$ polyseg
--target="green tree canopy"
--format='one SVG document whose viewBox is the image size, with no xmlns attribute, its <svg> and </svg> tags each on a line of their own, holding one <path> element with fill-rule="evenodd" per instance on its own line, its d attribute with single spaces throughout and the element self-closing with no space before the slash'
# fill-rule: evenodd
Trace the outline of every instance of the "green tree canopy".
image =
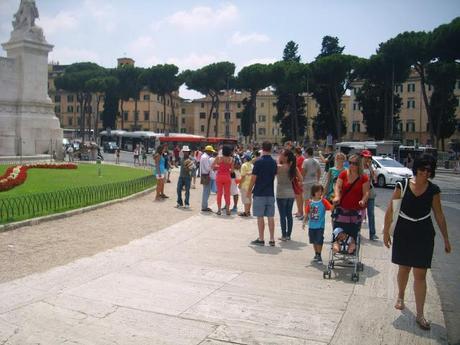
<svg viewBox="0 0 460 345">
<path fill-rule="evenodd" d="M 206 136 L 209 137 L 211 118 L 214 112 L 216 113 L 215 120 L 215 136 L 218 136 L 218 127 L 219 115 L 218 111 L 220 102 L 219 95 L 220 91 L 225 89 L 234 83 L 233 79 L 235 70 L 235 64 L 228 62 L 218 62 L 203 67 L 194 71 L 189 70 L 182 72 L 182 77 L 188 89 L 192 89 L 210 97 L 211 99 L 211 106 L 207 121 Z"/>
</svg>

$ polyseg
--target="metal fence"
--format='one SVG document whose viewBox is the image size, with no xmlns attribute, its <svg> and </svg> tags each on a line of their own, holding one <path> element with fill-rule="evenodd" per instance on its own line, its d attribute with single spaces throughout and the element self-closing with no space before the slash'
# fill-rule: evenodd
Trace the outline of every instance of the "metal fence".
<svg viewBox="0 0 460 345">
<path fill-rule="evenodd" d="M 128 181 L 95 186 L 82 187 L 46 193 L 38 193 L 9 198 L 0 199 L 0 224 L 46 215 L 83 207 L 127 196 L 139 192 L 155 185 L 155 176 L 148 176 Z"/>
</svg>

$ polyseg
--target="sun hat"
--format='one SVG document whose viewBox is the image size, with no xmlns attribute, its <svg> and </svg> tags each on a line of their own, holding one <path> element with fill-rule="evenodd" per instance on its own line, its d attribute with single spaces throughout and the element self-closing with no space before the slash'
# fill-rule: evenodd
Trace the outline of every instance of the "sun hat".
<svg viewBox="0 0 460 345">
<path fill-rule="evenodd" d="M 372 157 L 372 153 L 368 150 L 362 150 L 360 155 L 363 157 L 369 158 Z"/>
<path fill-rule="evenodd" d="M 208 145 L 205 147 L 205 151 L 214 152 L 216 152 L 213 147 L 212 145 Z"/>
<path fill-rule="evenodd" d="M 191 151 L 188 145 L 184 145 L 182 148 L 182 151 L 185 152 L 190 152 Z"/>
</svg>

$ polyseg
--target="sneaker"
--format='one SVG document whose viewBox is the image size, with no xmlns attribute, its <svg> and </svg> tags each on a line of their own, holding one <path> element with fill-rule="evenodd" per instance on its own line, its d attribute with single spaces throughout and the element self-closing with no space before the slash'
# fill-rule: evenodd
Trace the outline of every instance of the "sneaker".
<svg viewBox="0 0 460 345">
<path fill-rule="evenodd" d="M 182 208 L 183 206 L 179 204 L 175 204 L 177 205 L 174 207 L 178 208 Z"/>
<path fill-rule="evenodd" d="M 232 213 L 237 213 L 238 211 L 237 207 L 233 207 L 231 210 Z"/>
<path fill-rule="evenodd" d="M 371 241 L 376 241 L 380 238 L 376 235 L 371 235 L 370 238 Z"/>
<path fill-rule="evenodd" d="M 202 212 L 212 212 L 212 209 L 208 207 L 209 208 L 201 209 Z"/>
<path fill-rule="evenodd" d="M 319 253 L 316 261 L 316 262 L 320 264 L 322 264 L 322 259 L 320 254 Z"/>
<path fill-rule="evenodd" d="M 316 253 L 313 259 L 314 262 L 318 262 L 318 259 L 319 255 L 317 254 Z"/>
<path fill-rule="evenodd" d="M 264 246 L 265 245 L 265 241 L 258 239 L 254 240 L 249 243 L 252 245 Z"/>
<path fill-rule="evenodd" d="M 189 209 L 190 207 L 190 205 L 185 205 L 184 207 L 185 209 Z"/>
</svg>

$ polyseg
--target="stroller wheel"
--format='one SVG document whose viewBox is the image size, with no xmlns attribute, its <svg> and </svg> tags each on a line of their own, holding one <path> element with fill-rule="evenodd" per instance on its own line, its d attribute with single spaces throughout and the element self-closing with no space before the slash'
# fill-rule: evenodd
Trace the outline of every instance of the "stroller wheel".
<svg viewBox="0 0 460 345">
<path fill-rule="evenodd" d="M 323 273 L 323 278 L 326 279 L 331 279 L 331 271 L 329 270 L 325 270 Z"/>
<path fill-rule="evenodd" d="M 359 262 L 357 264 L 357 271 L 363 272 L 362 271 L 364 270 L 364 266 L 363 263 Z"/>
<path fill-rule="evenodd" d="M 359 274 L 357 273 L 352 273 L 351 279 L 353 282 L 357 282 L 359 279 Z"/>
</svg>

